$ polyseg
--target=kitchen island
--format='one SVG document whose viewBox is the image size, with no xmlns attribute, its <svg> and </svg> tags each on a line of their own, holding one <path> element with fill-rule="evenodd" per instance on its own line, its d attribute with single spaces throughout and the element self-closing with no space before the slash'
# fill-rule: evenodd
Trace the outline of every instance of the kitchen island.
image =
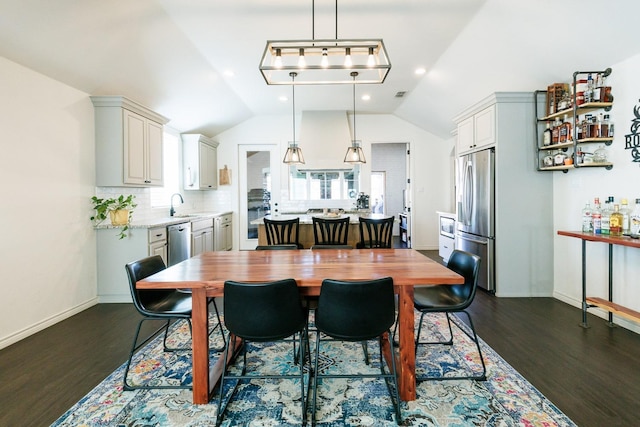
<svg viewBox="0 0 640 427">
<path fill-rule="evenodd" d="M 255 219 L 250 224 L 258 226 L 258 245 L 267 245 L 266 233 L 264 225 L 264 218 L 275 220 L 284 220 L 300 218 L 299 237 L 299 242 L 306 248 L 310 248 L 315 242 L 313 228 L 313 223 L 312 216 L 331 219 L 348 217 L 350 218 L 347 243 L 354 248 L 360 239 L 359 224 L 359 217 L 378 218 L 383 218 L 387 216 L 380 214 L 372 214 L 369 212 L 361 212 L 359 213 L 352 213 L 336 215 L 310 214 L 282 214 L 278 216 L 269 215 Z"/>
</svg>

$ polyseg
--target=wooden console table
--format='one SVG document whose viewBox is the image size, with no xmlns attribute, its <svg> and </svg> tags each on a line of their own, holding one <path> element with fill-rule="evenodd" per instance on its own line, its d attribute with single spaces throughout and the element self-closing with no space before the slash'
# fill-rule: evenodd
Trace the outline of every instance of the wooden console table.
<svg viewBox="0 0 640 427">
<path fill-rule="evenodd" d="M 613 246 L 616 245 L 640 248 L 640 239 L 635 239 L 624 236 L 615 236 L 603 235 L 573 231 L 558 231 L 556 234 L 571 237 L 582 239 L 582 321 L 581 326 L 587 329 L 587 309 L 593 307 L 598 307 L 608 311 L 608 321 L 610 326 L 613 326 L 613 314 L 638 322 L 640 322 L 640 312 L 635 311 L 621 305 L 617 304 L 612 301 L 613 287 Z M 597 297 L 588 297 L 586 291 L 586 241 L 607 243 L 609 245 L 608 262 L 608 300 Z"/>
</svg>

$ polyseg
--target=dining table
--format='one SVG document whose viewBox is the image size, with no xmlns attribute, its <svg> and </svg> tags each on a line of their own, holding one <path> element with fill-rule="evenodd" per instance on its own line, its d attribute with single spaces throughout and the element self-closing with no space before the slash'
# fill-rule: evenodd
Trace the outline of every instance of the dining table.
<svg viewBox="0 0 640 427">
<path fill-rule="evenodd" d="M 454 284 L 464 283 L 463 277 L 414 249 L 398 249 L 342 249 L 270 251 L 228 251 L 206 252 L 190 258 L 137 282 L 137 289 L 190 289 L 192 293 L 192 382 L 193 404 L 206 404 L 221 375 L 224 364 L 230 362 L 221 356 L 210 368 L 208 334 L 208 297 L 224 297 L 224 282 L 228 280 L 251 282 L 264 282 L 290 278 L 295 278 L 302 296 L 318 296 L 324 279 L 354 281 L 393 277 L 394 291 L 398 298 L 398 349 L 397 353 L 387 344 L 383 346 L 383 352 L 389 362 L 391 357 L 396 357 L 399 394 L 402 401 L 416 400 L 414 324 L 413 294 L 415 285 Z"/>
</svg>

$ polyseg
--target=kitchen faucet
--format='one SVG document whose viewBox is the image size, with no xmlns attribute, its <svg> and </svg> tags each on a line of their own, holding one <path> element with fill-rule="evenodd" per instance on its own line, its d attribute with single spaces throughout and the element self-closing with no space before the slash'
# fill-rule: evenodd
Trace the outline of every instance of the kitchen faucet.
<svg viewBox="0 0 640 427">
<path fill-rule="evenodd" d="M 175 209 L 173 205 L 173 200 L 176 195 L 180 198 L 180 202 L 184 204 L 184 200 L 181 194 L 179 193 L 174 193 L 171 197 L 171 201 L 170 216 L 173 217 L 175 213 Z"/>
</svg>

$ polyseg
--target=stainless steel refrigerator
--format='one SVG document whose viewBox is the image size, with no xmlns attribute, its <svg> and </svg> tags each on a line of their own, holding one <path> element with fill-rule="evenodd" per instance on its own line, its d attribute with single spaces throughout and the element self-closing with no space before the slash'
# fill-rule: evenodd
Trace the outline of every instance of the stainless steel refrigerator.
<svg viewBox="0 0 640 427">
<path fill-rule="evenodd" d="M 457 226 L 455 242 L 455 248 L 476 254 L 481 257 L 480 272 L 477 285 L 495 294 L 495 176 L 494 149 L 492 148 L 458 157 L 457 164 L 456 192 L 457 208 Z"/>
</svg>

